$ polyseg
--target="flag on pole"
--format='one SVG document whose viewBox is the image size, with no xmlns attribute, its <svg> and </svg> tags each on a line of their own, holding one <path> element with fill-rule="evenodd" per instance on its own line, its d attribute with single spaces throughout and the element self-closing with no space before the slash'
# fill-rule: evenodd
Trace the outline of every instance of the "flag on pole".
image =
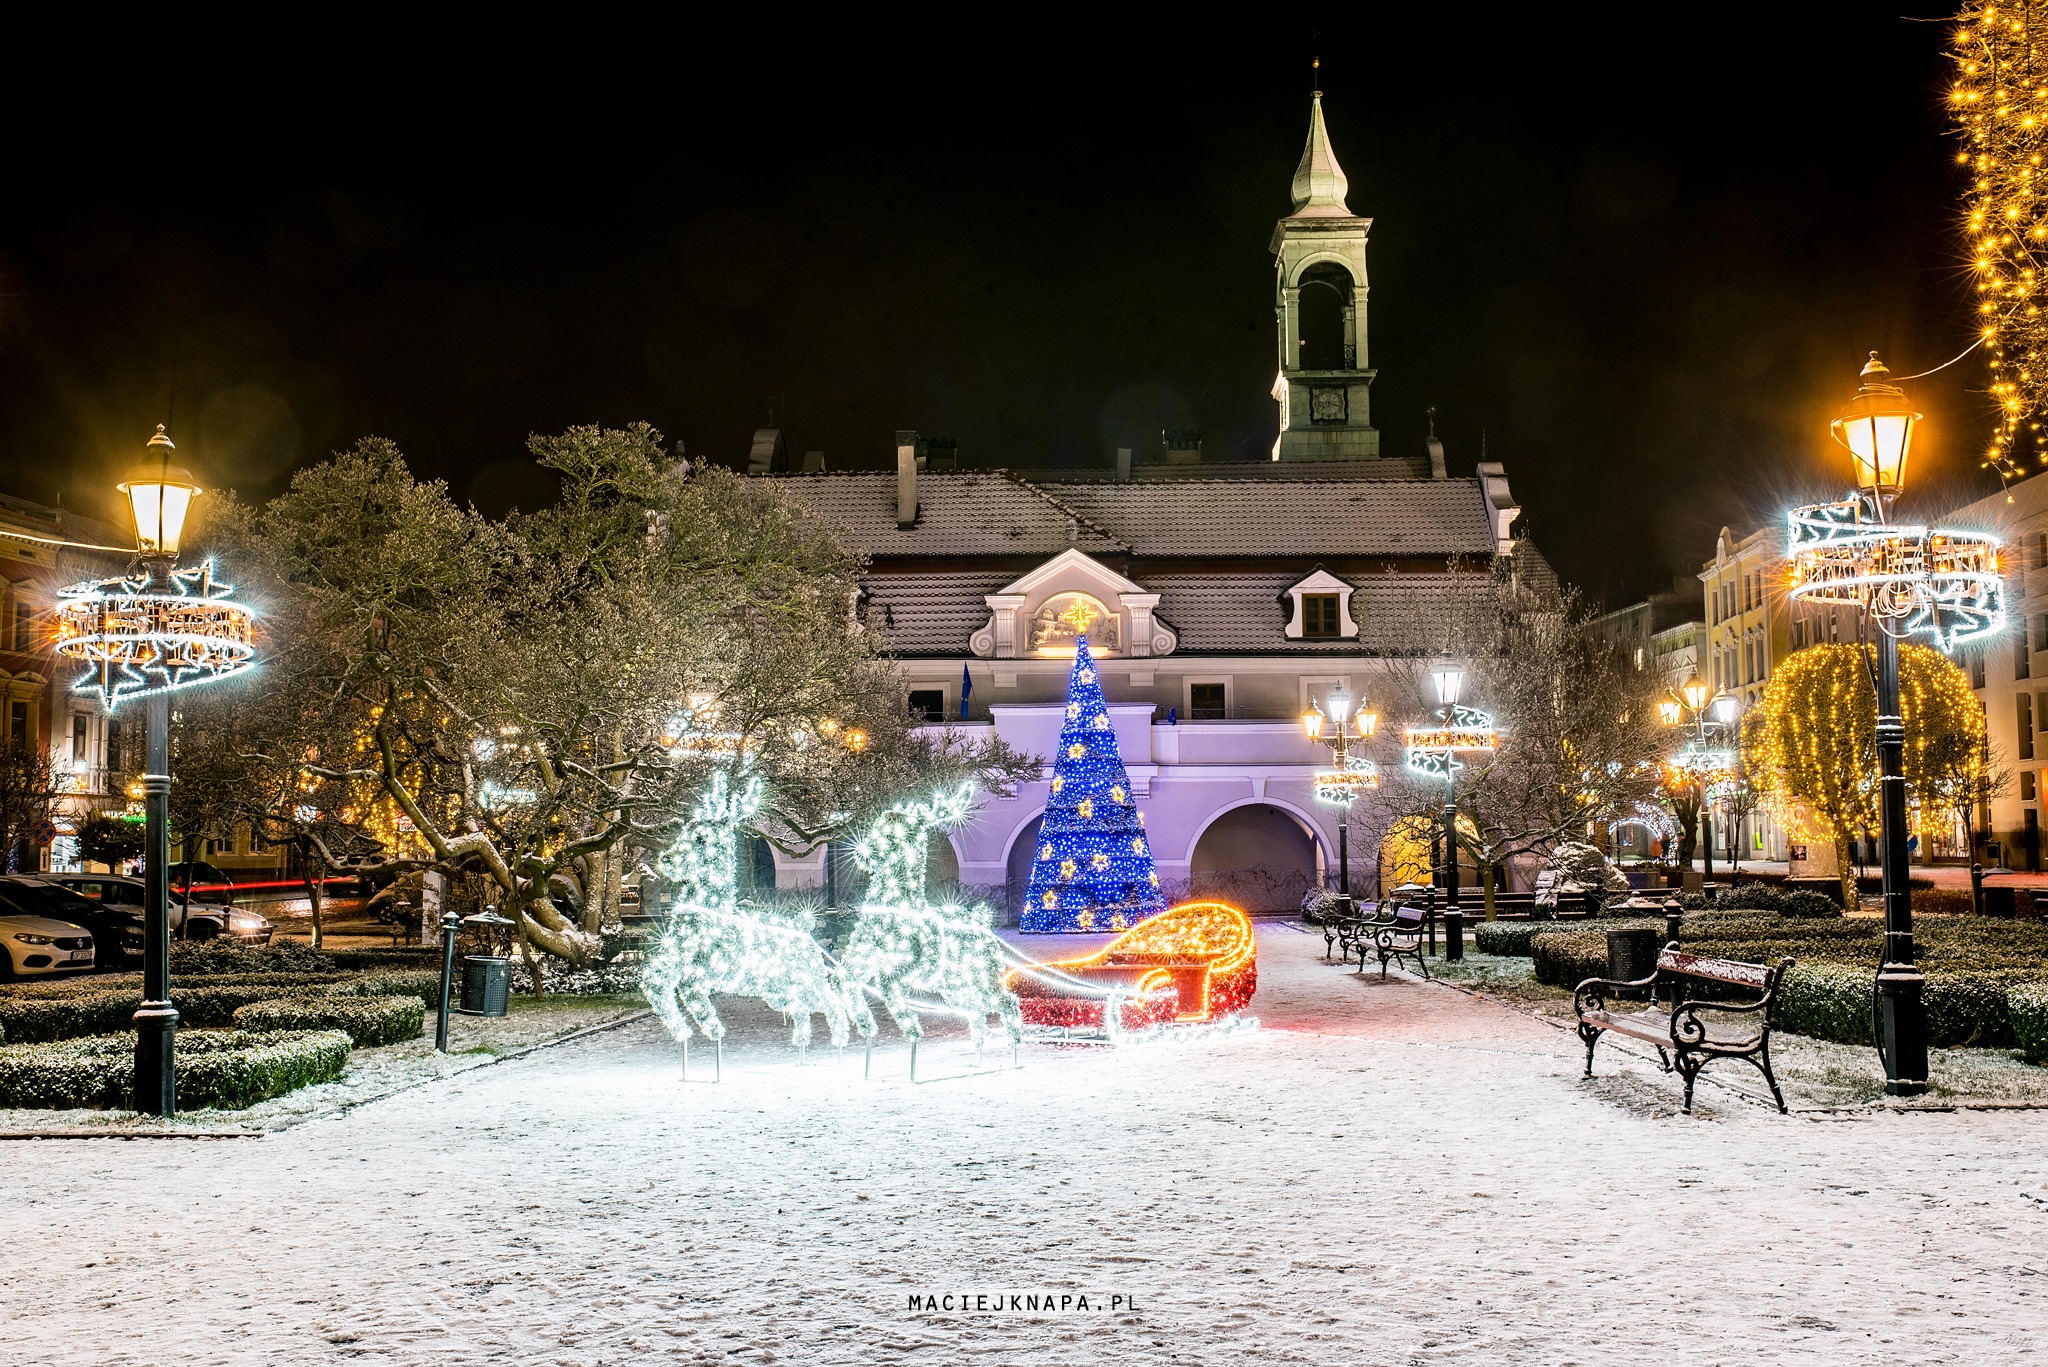
<svg viewBox="0 0 2048 1367">
<path fill-rule="evenodd" d="M 963 722 L 967 721 L 971 715 L 970 702 L 972 687 L 971 677 L 968 666 L 963 664 L 960 696 L 959 719 Z"/>
</svg>

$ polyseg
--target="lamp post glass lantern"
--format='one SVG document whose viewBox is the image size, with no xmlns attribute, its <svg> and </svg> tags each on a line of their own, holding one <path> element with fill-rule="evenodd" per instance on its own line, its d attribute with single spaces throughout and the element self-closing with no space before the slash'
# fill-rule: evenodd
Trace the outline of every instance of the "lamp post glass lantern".
<svg viewBox="0 0 2048 1367">
<path fill-rule="evenodd" d="M 1340 917 L 1347 920 L 1355 913 L 1349 880 L 1348 851 L 1348 820 L 1352 804 L 1362 791 L 1380 786 L 1377 765 L 1371 760 L 1351 752 L 1353 746 L 1374 736 L 1379 717 L 1361 703 L 1354 715 L 1352 699 L 1340 681 L 1319 706 L 1313 698 L 1301 719 L 1307 738 L 1332 748 L 1335 768 L 1315 775 L 1317 799 L 1338 806 L 1339 899 Z"/>
<path fill-rule="evenodd" d="M 1907 817 L 1897 643 L 1902 635 L 1927 634 L 1943 649 L 2002 630 L 2006 619 L 1997 539 L 1989 534 L 1902 524 L 1892 520 L 1919 418 L 1874 352 L 1861 372 L 1859 390 L 1831 427 L 1833 438 L 1851 454 L 1858 487 L 1844 502 L 1797 507 L 1788 514 L 1793 600 L 1860 608 L 1875 626 L 1876 743 L 1880 784 L 1881 868 L 1886 927 L 1883 959 L 1876 985 L 1876 1036 L 1890 1095 L 1918 1095 L 1928 1088 L 1928 1045 L 1923 978 L 1917 968 L 1908 882 Z"/>
</svg>

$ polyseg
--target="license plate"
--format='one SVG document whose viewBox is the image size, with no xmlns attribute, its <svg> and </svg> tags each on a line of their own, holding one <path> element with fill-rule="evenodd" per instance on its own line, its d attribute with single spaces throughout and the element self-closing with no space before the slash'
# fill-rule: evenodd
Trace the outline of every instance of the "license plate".
<svg viewBox="0 0 2048 1367">
<path fill-rule="evenodd" d="M 73 951 L 68 954 L 67 958 L 74 961 L 85 960 L 91 960 L 94 953 L 90 950 L 83 950 L 81 951 Z"/>
</svg>

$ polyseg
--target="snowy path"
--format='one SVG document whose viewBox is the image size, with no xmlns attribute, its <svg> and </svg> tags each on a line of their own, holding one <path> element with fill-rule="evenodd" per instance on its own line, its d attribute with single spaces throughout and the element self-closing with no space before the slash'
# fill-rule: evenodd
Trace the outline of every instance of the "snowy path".
<svg viewBox="0 0 2048 1367">
<path fill-rule="evenodd" d="M 2020 1362 L 2048 1330 L 2048 1116 L 2016 1112 L 1786 1119 L 1705 1088 L 1701 1116 L 1675 1117 L 1676 1084 L 1636 1064 L 1582 1084 L 1574 1037 L 1448 988 L 1360 979 L 1316 960 L 1321 938 L 1263 929 L 1258 1033 L 1123 1050 L 1027 1048 L 1024 1068 L 910 1086 L 894 1044 L 863 1083 L 858 1052 L 796 1070 L 765 1019 L 727 1057 L 724 1084 L 680 1084 L 677 1055 L 650 1025 L 627 1027 L 263 1140 L 0 1143 L 0 1309 L 8 1361 L 44 1363 L 1131 1363 Z M 909 1312 L 908 1292 L 1084 1289 L 1136 1298 L 1135 1314 L 965 1316 Z M 952 1038 L 920 1061 L 927 1078 L 971 1070 L 973 1055 Z"/>
</svg>

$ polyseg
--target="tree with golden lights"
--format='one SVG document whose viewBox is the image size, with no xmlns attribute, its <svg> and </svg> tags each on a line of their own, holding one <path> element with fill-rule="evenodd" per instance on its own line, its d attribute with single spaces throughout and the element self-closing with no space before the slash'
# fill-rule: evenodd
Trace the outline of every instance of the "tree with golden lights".
<svg viewBox="0 0 2048 1367">
<path fill-rule="evenodd" d="M 1851 842 L 1878 830 L 1880 803 L 1875 737 L 1874 648 L 1856 644 L 1822 644 L 1795 653 L 1774 674 L 1759 701 L 1742 720 L 1742 759 L 1753 785 L 1785 827 L 1831 842 L 1837 857 L 1845 907 L 1857 905 Z M 1946 816 L 1957 788 L 1970 789 L 1985 762 L 1983 712 L 1964 672 L 1939 652 L 1918 644 L 1899 644 L 1901 713 L 1905 728 L 1904 764 L 1910 811 L 1923 812 L 1923 823 Z"/>
<path fill-rule="evenodd" d="M 2048 397 L 2048 313 L 2043 306 L 2044 268 L 2048 268 L 2048 103 L 2048 13 L 2037 16 L 2030 4 L 1966 4 L 1957 16 L 1950 50 L 1956 74 L 1948 99 L 1957 134 L 1964 144 L 1956 159 L 1968 177 L 1964 198 L 1964 231 L 1978 298 L 1979 334 L 1987 350 L 1996 416 L 1984 463 L 2009 478 L 2021 475 L 2027 456 L 2048 463 L 2041 425 L 2043 403 Z"/>
</svg>

